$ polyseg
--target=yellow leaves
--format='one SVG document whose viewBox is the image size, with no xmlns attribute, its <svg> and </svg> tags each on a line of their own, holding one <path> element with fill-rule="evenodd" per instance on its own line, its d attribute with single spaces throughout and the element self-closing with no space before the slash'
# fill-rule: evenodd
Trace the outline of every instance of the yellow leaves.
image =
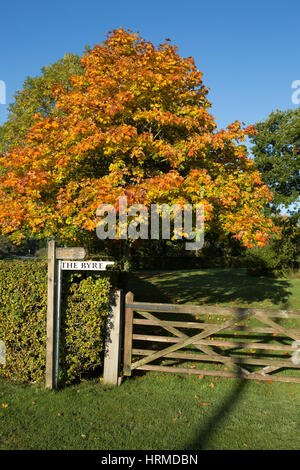
<svg viewBox="0 0 300 470">
<path fill-rule="evenodd" d="M 3 403 L 2 402 L 1 407 L 5 409 L 6 407 L 7 409 L 8 405 L 7 403 Z"/>
<path fill-rule="evenodd" d="M 65 92 L 62 87 L 54 87 L 54 97 L 62 113 L 51 117 L 37 117 L 22 146 L 13 149 L 0 162 L 5 168 L 5 173 L 0 179 L 0 227 L 16 238 L 32 233 L 48 236 L 54 232 L 64 241 L 75 240 L 82 230 L 93 231 L 95 227 L 94 212 L 99 204 L 108 202 L 115 204 L 120 194 L 128 194 L 132 203 L 151 203 L 161 201 L 173 204 L 178 201 L 194 204 L 203 203 L 205 207 L 205 221 L 207 230 L 212 220 L 227 234 L 232 234 L 245 245 L 263 244 L 272 226 L 263 215 L 261 209 L 271 196 L 240 143 L 246 135 L 255 132 L 251 127 L 244 129 L 238 121 L 217 132 L 214 118 L 208 111 L 207 88 L 203 86 L 202 73 L 198 71 L 192 58 L 181 58 L 175 46 L 165 43 L 156 48 L 138 35 L 121 28 L 110 33 L 105 41 L 88 52 L 81 60 L 85 74 L 71 78 L 71 88 Z"/>
</svg>

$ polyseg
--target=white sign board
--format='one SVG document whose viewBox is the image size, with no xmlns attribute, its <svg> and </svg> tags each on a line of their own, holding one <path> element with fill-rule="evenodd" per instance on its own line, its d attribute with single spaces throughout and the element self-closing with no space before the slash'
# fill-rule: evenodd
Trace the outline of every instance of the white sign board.
<svg viewBox="0 0 300 470">
<path fill-rule="evenodd" d="M 104 271 L 108 265 L 112 265 L 115 263 L 111 261 L 62 261 L 60 262 L 60 266 L 62 270 L 74 270 L 95 271 Z"/>
</svg>

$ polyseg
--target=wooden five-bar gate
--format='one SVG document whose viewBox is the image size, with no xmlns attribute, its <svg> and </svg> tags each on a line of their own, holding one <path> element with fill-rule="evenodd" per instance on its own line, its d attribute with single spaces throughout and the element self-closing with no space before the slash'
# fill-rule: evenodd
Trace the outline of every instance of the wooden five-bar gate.
<svg viewBox="0 0 300 470">
<path fill-rule="evenodd" d="M 206 306 L 135 302 L 133 294 L 128 292 L 125 301 L 125 327 L 123 369 L 123 374 L 129 377 L 134 370 L 156 371 L 227 377 L 238 377 L 246 379 L 300 383 L 300 311 L 295 311 L 237 308 Z M 197 368 L 196 362 L 215 363 L 216 369 Z M 286 375 L 286 369 L 294 369 L 290 376 Z M 278 370 L 285 370 L 280 375 Z M 147 345 L 152 344 L 151 350 Z M 182 313 L 185 317 L 182 321 Z M 181 367 L 182 363 L 187 366 Z"/>
</svg>

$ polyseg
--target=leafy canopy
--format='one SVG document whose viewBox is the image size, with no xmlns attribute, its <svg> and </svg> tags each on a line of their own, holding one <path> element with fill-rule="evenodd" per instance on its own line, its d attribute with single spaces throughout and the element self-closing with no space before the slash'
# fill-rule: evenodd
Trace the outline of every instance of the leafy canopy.
<svg viewBox="0 0 300 470">
<path fill-rule="evenodd" d="M 8 119 L 0 128 L 0 152 L 4 153 L 11 147 L 22 143 L 29 129 L 34 123 L 34 117 L 38 112 L 42 116 L 48 116 L 54 111 L 55 105 L 55 99 L 53 95 L 52 89 L 55 84 L 60 84 L 67 91 L 70 87 L 70 76 L 82 73 L 83 69 L 78 55 L 67 53 L 64 57 L 53 64 L 43 67 L 41 71 L 41 76 L 27 78 L 24 83 L 22 91 L 16 91 L 13 102 L 8 107 L 9 114 Z"/>
<path fill-rule="evenodd" d="M 71 86 L 67 88 L 58 84 L 53 90 L 54 109 L 45 114 L 38 113 L 24 141 L 12 147 L 0 159 L 0 164 L 3 168 L 0 180 L 0 224 L 3 232 L 16 241 L 25 236 L 45 237 L 53 235 L 68 243 L 87 240 L 89 232 L 93 237 L 97 221 L 96 210 L 100 203 L 117 203 L 119 196 L 127 196 L 128 204 L 141 203 L 148 205 L 152 203 L 204 203 L 207 230 L 214 225 L 224 234 L 230 234 L 247 246 L 264 243 L 273 226 L 271 221 L 263 215 L 262 208 L 273 197 L 249 158 L 243 142 L 246 135 L 254 135 L 253 127 L 243 128 L 237 120 L 225 129 L 217 130 L 215 120 L 209 112 L 208 90 L 202 82 L 202 76 L 191 57 L 181 59 L 176 47 L 166 42 L 156 47 L 138 35 L 121 28 L 110 33 L 104 42 L 90 50 L 81 58 L 82 74 L 75 74 L 70 80 Z"/>
<path fill-rule="evenodd" d="M 272 202 L 272 210 L 276 212 L 281 204 L 287 207 L 299 201 L 300 189 L 300 108 L 294 110 L 280 111 L 272 112 L 268 118 L 263 122 L 258 123 L 256 126 L 257 133 L 250 138 L 254 145 L 251 150 L 254 154 L 256 167 L 261 172 L 263 181 L 271 188 L 274 193 L 274 198 Z"/>
</svg>

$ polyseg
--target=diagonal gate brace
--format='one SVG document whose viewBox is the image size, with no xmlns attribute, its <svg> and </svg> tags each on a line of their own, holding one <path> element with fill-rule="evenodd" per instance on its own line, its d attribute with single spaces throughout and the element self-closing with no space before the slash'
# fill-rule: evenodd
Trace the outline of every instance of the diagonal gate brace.
<svg viewBox="0 0 300 470">
<path fill-rule="evenodd" d="M 250 312 L 241 312 L 238 319 L 230 320 L 219 325 L 215 325 L 211 328 L 207 328 L 206 330 L 191 337 L 187 337 L 187 336 L 180 332 L 181 341 L 177 343 L 162 350 L 156 352 L 133 363 L 131 368 L 132 370 L 142 366 L 159 358 L 165 356 L 169 353 L 173 352 L 182 348 L 186 346 L 194 343 L 201 339 L 205 338 L 225 329 L 232 326 L 237 322 L 245 320 L 254 314 Z M 222 359 L 222 356 L 217 355 Z"/>
</svg>

